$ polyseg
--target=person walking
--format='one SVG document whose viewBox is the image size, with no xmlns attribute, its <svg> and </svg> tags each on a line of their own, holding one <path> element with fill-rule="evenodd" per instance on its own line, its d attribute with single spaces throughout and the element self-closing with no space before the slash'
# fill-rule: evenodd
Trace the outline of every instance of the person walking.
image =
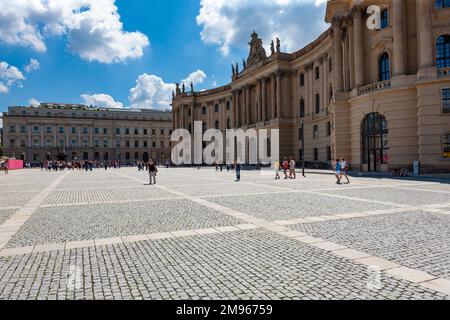
<svg viewBox="0 0 450 320">
<path fill-rule="evenodd" d="M 295 181 L 296 177 L 296 164 L 294 159 L 292 158 L 290 159 L 289 170 L 290 172 L 289 177 L 290 179 L 294 179 Z"/>
<path fill-rule="evenodd" d="M 274 163 L 275 176 L 275 180 L 277 180 L 281 179 L 279 174 L 280 168 L 280 163 L 277 159 Z"/>
<path fill-rule="evenodd" d="M 148 169 L 149 167 L 149 175 L 150 185 L 155 184 L 156 184 L 156 175 L 158 171 L 158 170 L 155 164 L 151 159 L 149 162 Z M 152 182 L 153 180 L 153 184 Z"/>
<path fill-rule="evenodd" d="M 341 184 L 341 163 L 339 159 L 336 159 L 335 166 L 335 174 L 337 181 L 336 183 L 339 184 Z"/>
<path fill-rule="evenodd" d="M 346 178 L 347 182 L 347 184 L 350 184 L 350 181 L 348 177 L 349 164 L 348 163 L 345 159 L 346 158 L 342 158 L 340 164 L 341 168 L 340 179 L 341 182 L 343 175 Z"/>
<path fill-rule="evenodd" d="M 238 159 L 235 163 L 236 178 L 236 182 L 240 182 L 241 176 L 241 164 L 239 160 Z"/>
<path fill-rule="evenodd" d="M 285 179 L 286 181 L 288 178 L 287 172 L 289 168 L 289 161 L 288 163 L 287 158 L 284 158 L 282 165 L 283 172 L 285 176 L 284 180 Z"/>
</svg>

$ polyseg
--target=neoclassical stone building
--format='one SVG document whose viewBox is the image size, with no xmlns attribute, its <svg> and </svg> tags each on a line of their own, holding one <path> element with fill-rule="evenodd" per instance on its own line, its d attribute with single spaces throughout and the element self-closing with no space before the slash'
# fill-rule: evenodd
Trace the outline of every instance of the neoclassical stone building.
<svg viewBox="0 0 450 320">
<path fill-rule="evenodd" d="M 309 45 L 294 53 L 280 52 L 278 39 L 271 46 L 271 52 L 266 54 L 256 33 L 252 35 L 249 57 L 239 71 L 239 65 L 234 66 L 231 84 L 203 92 L 196 92 L 178 88 L 173 100 L 173 127 L 193 130 L 193 121 L 203 121 L 204 129 L 217 128 L 223 130 L 230 128 L 276 128 L 280 130 L 280 153 L 282 157 L 294 156 L 298 161 L 304 153 L 305 160 L 326 162 L 339 157 L 347 157 L 358 171 L 387 171 L 397 168 L 410 168 L 415 160 L 421 161 L 423 172 L 450 172 L 450 0 L 329 0 L 327 6 L 325 19 L 331 27 Z M 369 28 L 366 23 L 371 14 L 366 11 L 371 4 L 380 7 L 380 14 L 376 16 L 379 28 Z M 300 128 L 302 121 L 305 128 L 303 137 Z M 300 149 L 304 138 L 305 151 Z"/>
<path fill-rule="evenodd" d="M 155 161 L 162 162 L 170 159 L 170 136 L 172 132 L 171 111 L 137 110 L 92 108 L 81 105 L 44 103 L 37 107 L 11 107 L 3 115 L 4 137 L 4 155 L 21 159 L 27 162 L 53 160 L 89 160 L 106 161 L 117 160 L 123 162 L 147 161 L 151 158 Z"/>
</svg>

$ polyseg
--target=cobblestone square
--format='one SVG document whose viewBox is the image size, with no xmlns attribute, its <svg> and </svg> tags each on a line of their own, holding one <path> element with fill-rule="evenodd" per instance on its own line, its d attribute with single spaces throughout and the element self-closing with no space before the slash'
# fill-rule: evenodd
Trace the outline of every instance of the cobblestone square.
<svg viewBox="0 0 450 320">
<path fill-rule="evenodd" d="M 275 181 L 271 171 L 243 171 L 241 183 L 234 182 L 234 172 L 217 172 L 213 169 L 160 169 L 156 185 L 148 185 L 148 174 L 133 168 L 109 170 L 50 172 L 38 170 L 11 171 L 9 175 L 0 174 L 0 184 L 4 187 L 0 196 L 0 299 L 258 299 L 378 299 L 396 299 L 445 300 L 450 297 L 450 214 L 450 181 L 442 180 L 399 179 L 352 177 L 349 185 L 336 185 L 333 175 L 308 173 L 305 179 Z"/>
</svg>

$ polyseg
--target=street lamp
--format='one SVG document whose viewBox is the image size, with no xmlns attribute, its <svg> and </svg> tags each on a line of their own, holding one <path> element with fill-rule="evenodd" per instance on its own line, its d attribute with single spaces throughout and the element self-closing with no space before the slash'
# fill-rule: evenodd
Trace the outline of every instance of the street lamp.
<svg viewBox="0 0 450 320">
<path fill-rule="evenodd" d="M 302 173 L 303 177 L 307 177 L 305 175 L 305 159 L 304 161 L 305 155 L 305 150 L 304 127 L 304 120 L 301 120 L 301 129 L 302 147 L 301 155 L 302 157 Z"/>
</svg>

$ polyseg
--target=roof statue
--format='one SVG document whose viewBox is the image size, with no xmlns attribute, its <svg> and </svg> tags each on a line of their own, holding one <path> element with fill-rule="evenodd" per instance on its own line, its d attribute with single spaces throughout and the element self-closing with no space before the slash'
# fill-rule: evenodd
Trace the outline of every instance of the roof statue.
<svg viewBox="0 0 450 320">
<path fill-rule="evenodd" d="M 254 31 L 252 35 L 251 34 L 252 39 L 250 43 L 249 42 L 250 47 L 250 51 L 249 56 L 247 60 L 247 66 L 249 67 L 257 63 L 266 59 L 267 57 L 266 52 L 263 46 L 262 41 L 259 37 L 258 39 L 258 34 Z"/>
<path fill-rule="evenodd" d="M 194 92 L 194 85 L 192 81 L 190 84 L 191 93 L 192 92 Z"/>
<path fill-rule="evenodd" d="M 271 47 L 271 53 L 272 55 L 275 54 L 275 47 L 274 42 L 272 39 L 271 44 L 270 49 Z"/>
<path fill-rule="evenodd" d="M 276 47 L 276 51 L 278 54 L 281 50 L 281 47 L 280 40 L 277 36 L 276 40 L 277 44 Z"/>
</svg>

